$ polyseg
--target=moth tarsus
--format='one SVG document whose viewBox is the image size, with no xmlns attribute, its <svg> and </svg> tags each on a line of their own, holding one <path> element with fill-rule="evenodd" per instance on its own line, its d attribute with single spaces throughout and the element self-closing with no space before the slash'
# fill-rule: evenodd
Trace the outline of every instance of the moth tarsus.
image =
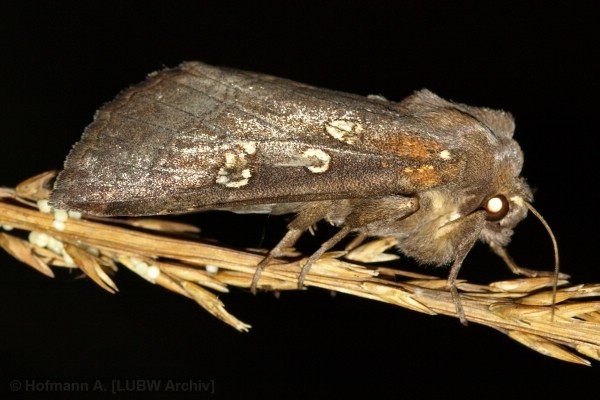
<svg viewBox="0 0 600 400">
<path fill-rule="evenodd" d="M 323 218 L 341 229 L 311 256 L 300 274 L 300 284 L 315 261 L 350 232 L 375 237 L 394 236 L 399 251 L 423 264 L 452 265 L 448 284 L 462 321 L 466 321 L 455 284 L 462 262 L 476 241 L 486 242 L 502 256 L 517 223 L 525 217 L 533 194 L 520 174 L 524 156 L 513 137 L 514 121 L 509 113 L 447 101 L 424 89 L 396 103 L 379 96 L 361 96 L 328 90 L 262 74 L 214 67 L 196 61 L 150 74 L 147 80 L 120 93 L 115 99 L 101 108 L 65 161 L 64 169 L 58 177 L 50 200 L 55 206 L 101 216 L 142 216 L 218 209 L 242 213 L 296 214 L 288 233 L 259 266 L 251 287 L 256 290 L 261 270 L 286 247 L 292 247 L 303 232 Z"/>
</svg>

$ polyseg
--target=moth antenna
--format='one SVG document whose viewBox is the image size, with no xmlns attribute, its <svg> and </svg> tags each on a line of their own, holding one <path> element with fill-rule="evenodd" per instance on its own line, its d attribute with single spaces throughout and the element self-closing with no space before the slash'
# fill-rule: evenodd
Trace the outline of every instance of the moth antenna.
<svg viewBox="0 0 600 400">
<path fill-rule="evenodd" d="M 529 202 L 525 201 L 525 204 L 529 210 L 535 215 L 545 228 L 549 235 L 551 239 L 553 246 L 555 263 L 554 270 L 554 278 L 552 294 L 552 304 L 551 317 L 553 321 L 554 319 L 555 310 L 554 307 L 556 303 L 557 289 L 558 282 L 559 276 L 559 258 L 558 245 L 555 236 L 552 231 L 549 225 L 539 212 Z"/>
</svg>

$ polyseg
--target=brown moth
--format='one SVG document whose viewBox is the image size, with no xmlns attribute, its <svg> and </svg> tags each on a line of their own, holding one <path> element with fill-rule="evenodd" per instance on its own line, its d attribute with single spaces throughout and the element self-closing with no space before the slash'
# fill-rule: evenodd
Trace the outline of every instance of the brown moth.
<svg viewBox="0 0 600 400">
<path fill-rule="evenodd" d="M 341 229 L 323 245 L 308 260 L 299 279 L 300 286 L 310 267 L 320 256 L 351 232 L 369 236 L 394 236 L 401 252 L 423 264 L 451 265 L 448 283 L 462 322 L 466 322 L 455 283 L 461 264 L 477 240 L 487 243 L 515 272 L 534 276 L 535 272 L 516 267 L 505 250 L 516 224 L 526 216 L 533 193 L 520 175 L 524 154 L 513 137 L 514 121 L 509 113 L 447 101 L 424 89 L 398 103 L 376 96 L 365 97 L 314 87 L 262 74 L 219 68 L 196 62 L 186 62 L 175 68 L 149 74 L 147 80 L 120 93 L 116 99 L 102 107 L 68 156 L 50 198 L 56 208 L 70 209 L 97 216 L 136 216 L 179 213 L 214 209 L 245 213 L 296 214 L 286 235 L 260 264 L 253 283 L 255 289 L 261 270 L 287 247 L 293 246 L 301 234 L 323 218 Z"/>
</svg>

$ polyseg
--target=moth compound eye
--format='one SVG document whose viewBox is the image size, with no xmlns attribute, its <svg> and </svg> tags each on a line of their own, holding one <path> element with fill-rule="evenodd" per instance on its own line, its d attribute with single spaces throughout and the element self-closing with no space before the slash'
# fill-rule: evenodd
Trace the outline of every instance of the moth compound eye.
<svg viewBox="0 0 600 400">
<path fill-rule="evenodd" d="M 483 207 L 487 212 L 486 219 L 489 221 L 496 221 L 501 219 L 505 217 L 509 210 L 509 203 L 507 199 L 504 195 L 499 194 L 494 196 L 490 197 L 484 202 Z"/>
</svg>

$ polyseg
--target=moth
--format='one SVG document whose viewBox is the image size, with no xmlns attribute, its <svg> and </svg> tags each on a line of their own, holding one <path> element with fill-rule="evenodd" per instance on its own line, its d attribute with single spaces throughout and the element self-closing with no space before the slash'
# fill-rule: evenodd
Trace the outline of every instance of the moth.
<svg viewBox="0 0 600 400">
<path fill-rule="evenodd" d="M 66 159 L 63 170 L 58 176 L 50 198 L 52 206 L 98 216 L 146 216 L 210 210 L 227 210 L 238 213 L 295 214 L 285 235 L 258 266 L 253 285 L 255 289 L 262 269 L 321 219 L 339 227 L 339 231 L 310 256 L 300 275 L 299 286 L 315 261 L 350 233 L 376 237 L 395 237 L 400 252 L 424 264 L 450 265 L 448 284 L 462 322 L 466 323 L 455 282 L 463 261 L 477 240 L 488 244 L 515 273 L 535 276 L 536 272 L 516 266 L 505 249 L 516 226 L 531 209 L 532 191 L 520 175 L 524 156 L 513 136 L 515 125 L 510 113 L 447 101 L 424 89 L 396 103 L 379 96 L 360 96 L 311 86 L 263 74 L 211 66 L 198 62 L 186 62 L 175 68 L 151 73 L 144 82 L 123 91 L 111 102 L 101 107 Z"/>
</svg>

